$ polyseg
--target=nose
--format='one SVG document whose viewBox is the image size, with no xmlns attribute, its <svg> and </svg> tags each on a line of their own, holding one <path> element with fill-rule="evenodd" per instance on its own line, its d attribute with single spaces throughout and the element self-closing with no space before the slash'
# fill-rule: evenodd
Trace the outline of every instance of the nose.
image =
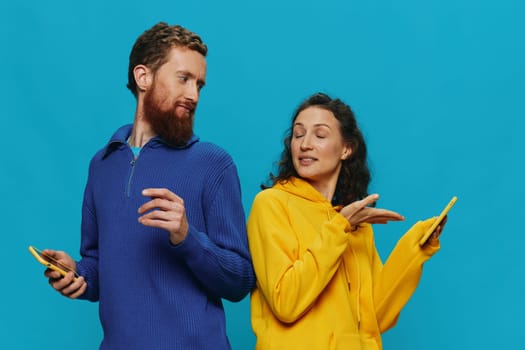
<svg viewBox="0 0 525 350">
<path fill-rule="evenodd" d="M 199 89 L 196 82 L 194 82 L 186 84 L 185 94 L 185 98 L 188 100 L 192 101 L 193 103 L 197 103 L 199 98 Z"/>
<path fill-rule="evenodd" d="M 306 133 L 303 137 L 301 141 L 300 146 L 301 150 L 307 150 L 312 149 L 312 142 L 311 137 L 309 133 Z"/>
</svg>

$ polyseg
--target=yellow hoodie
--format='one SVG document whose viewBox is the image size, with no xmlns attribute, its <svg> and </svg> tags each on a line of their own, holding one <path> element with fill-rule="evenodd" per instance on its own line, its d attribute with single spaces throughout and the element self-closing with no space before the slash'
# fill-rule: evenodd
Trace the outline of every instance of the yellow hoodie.
<svg viewBox="0 0 525 350">
<path fill-rule="evenodd" d="M 434 219 L 416 223 L 399 241 L 384 266 L 375 247 L 372 227 L 366 223 L 352 233 L 348 222 L 321 194 L 305 181 L 293 177 L 289 181 L 260 192 L 255 198 L 248 222 L 249 245 L 257 278 L 257 285 L 251 296 L 251 312 L 252 326 L 257 338 L 256 350 L 331 350 L 335 349 L 356 350 L 382 349 L 381 333 L 394 326 L 401 310 L 416 288 L 422 272 L 422 266 L 439 248 L 439 243 L 421 248 L 418 243 L 426 228 L 430 227 Z"/>
</svg>

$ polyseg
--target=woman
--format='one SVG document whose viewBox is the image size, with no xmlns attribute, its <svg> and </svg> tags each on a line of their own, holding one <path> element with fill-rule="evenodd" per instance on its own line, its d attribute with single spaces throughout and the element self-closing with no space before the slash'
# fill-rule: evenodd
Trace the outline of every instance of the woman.
<svg viewBox="0 0 525 350">
<path fill-rule="evenodd" d="M 375 246 L 371 224 L 405 219 L 396 212 L 373 207 L 379 195 L 368 195 L 367 190 L 370 180 L 366 159 L 366 146 L 351 109 L 339 99 L 332 99 L 324 94 L 315 94 L 300 105 L 294 116 L 276 176 L 269 176 L 273 186 L 259 193 L 254 200 L 248 223 L 249 243 L 258 283 L 251 296 L 252 325 L 257 338 L 256 349 L 270 350 L 275 349 L 382 349 L 381 333 L 394 326 L 401 310 L 414 291 L 421 275 L 423 265 L 439 248 L 438 238 L 444 223 L 437 228 L 425 245 L 419 246 L 419 240 L 435 219 L 418 222 L 402 237 L 383 266 Z"/>
</svg>

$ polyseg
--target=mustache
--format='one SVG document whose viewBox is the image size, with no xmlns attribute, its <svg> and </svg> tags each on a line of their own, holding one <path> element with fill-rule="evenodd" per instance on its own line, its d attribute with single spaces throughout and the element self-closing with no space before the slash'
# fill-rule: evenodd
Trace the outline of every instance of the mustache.
<svg viewBox="0 0 525 350">
<path fill-rule="evenodd" d="M 180 106 L 181 106 L 188 109 L 192 112 L 194 112 L 196 108 L 197 104 L 193 102 L 187 101 L 182 102 L 178 101 L 179 102 L 175 102 L 175 107 Z"/>
</svg>

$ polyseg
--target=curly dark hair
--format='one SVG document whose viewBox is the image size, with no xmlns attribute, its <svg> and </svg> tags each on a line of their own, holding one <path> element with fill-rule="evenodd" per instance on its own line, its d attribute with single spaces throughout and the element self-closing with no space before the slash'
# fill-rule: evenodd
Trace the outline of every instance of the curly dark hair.
<svg viewBox="0 0 525 350">
<path fill-rule="evenodd" d="M 138 37 L 132 49 L 129 57 L 128 78 L 127 88 L 137 97 L 137 87 L 133 71 L 136 66 L 142 64 L 147 66 L 154 72 L 167 61 L 170 50 L 174 47 L 185 47 L 198 52 L 205 57 L 207 53 L 207 47 L 198 35 L 179 25 L 169 25 L 163 22 L 159 22 L 151 28 Z"/>
<path fill-rule="evenodd" d="M 352 202 L 363 198 L 368 195 L 368 187 L 371 180 L 371 176 L 367 163 L 367 150 L 364 138 L 357 124 L 354 114 L 349 106 L 339 99 L 334 99 L 323 93 L 316 93 L 308 98 L 299 105 L 293 116 L 291 123 L 291 127 L 287 130 L 284 142 L 284 149 L 281 155 L 281 159 L 278 163 L 278 172 L 276 176 L 270 173 L 268 182 L 274 185 L 279 182 L 286 182 L 292 177 L 300 177 L 294 167 L 291 152 L 291 141 L 293 134 L 293 126 L 299 113 L 308 108 L 313 106 L 331 111 L 340 124 L 342 137 L 352 150 L 351 156 L 347 159 L 343 161 L 332 202 L 333 205 L 346 205 Z M 264 184 L 260 186 L 263 189 L 271 187 Z"/>
</svg>

